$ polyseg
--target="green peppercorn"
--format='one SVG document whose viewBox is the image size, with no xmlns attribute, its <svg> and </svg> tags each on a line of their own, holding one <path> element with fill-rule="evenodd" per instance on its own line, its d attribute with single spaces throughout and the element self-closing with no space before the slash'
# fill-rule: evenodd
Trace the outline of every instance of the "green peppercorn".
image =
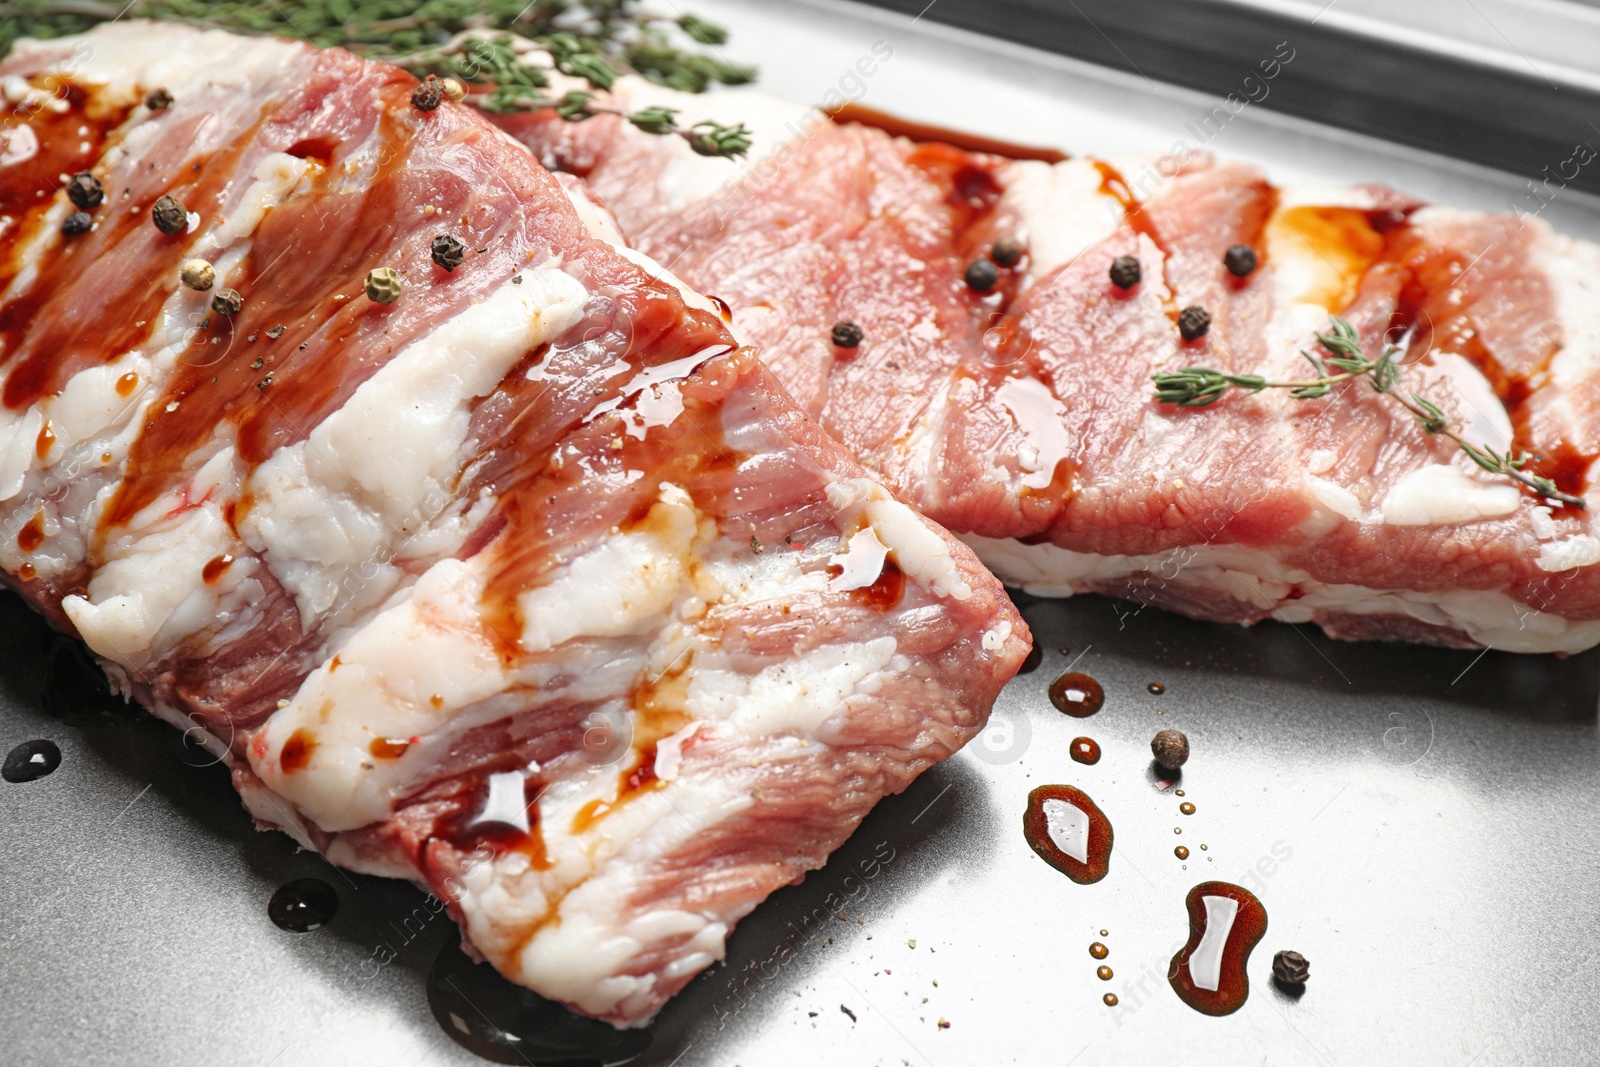
<svg viewBox="0 0 1600 1067">
<path fill-rule="evenodd" d="M 430 74 L 425 80 L 414 89 L 411 95 L 411 104 L 420 111 L 429 112 L 437 109 L 444 98 L 444 90 L 437 77 Z"/>
<path fill-rule="evenodd" d="M 173 236 L 187 229 L 188 221 L 186 208 L 180 201 L 169 195 L 162 195 L 152 207 L 152 220 L 159 231 L 168 236 Z"/>
<path fill-rule="evenodd" d="M 1183 309 L 1179 314 L 1178 323 L 1180 333 L 1185 341 L 1194 341 L 1205 335 L 1208 331 L 1211 324 L 1211 316 L 1207 310 L 1199 306 L 1190 306 Z"/>
<path fill-rule="evenodd" d="M 150 111 L 161 111 L 170 107 L 174 100 L 170 93 L 163 88 L 158 88 L 146 96 L 145 105 Z"/>
<path fill-rule="evenodd" d="M 832 327 L 831 339 L 834 346 L 844 349 L 856 349 L 864 339 L 864 332 L 860 326 L 853 322 L 847 321 L 839 321 Z"/>
<path fill-rule="evenodd" d="M 92 225 L 91 216 L 82 211 L 74 211 L 63 220 L 59 231 L 65 236 L 71 237 L 80 235 L 88 231 Z"/>
<path fill-rule="evenodd" d="M 211 302 L 212 309 L 222 315 L 230 317 L 237 314 L 242 308 L 242 297 L 236 290 L 229 288 L 222 288 L 217 290 Z"/>
<path fill-rule="evenodd" d="M 1127 290 L 1138 284 L 1142 278 L 1142 269 L 1139 261 L 1134 256 L 1118 256 L 1113 262 L 1110 268 L 1109 274 L 1112 284 L 1120 289 Z"/>
<path fill-rule="evenodd" d="M 215 280 L 215 272 L 213 266 L 207 261 L 200 259 L 192 259 L 183 263 L 180 269 L 180 279 L 185 286 L 198 291 L 206 291 L 211 289 Z"/>
<path fill-rule="evenodd" d="M 991 249 L 990 258 L 1001 267 L 1010 268 L 1016 266 L 1025 253 L 1025 248 L 1021 241 L 1012 236 L 1003 236 L 995 241 Z"/>
<path fill-rule="evenodd" d="M 1227 249 L 1224 256 L 1224 264 L 1226 268 L 1232 275 L 1242 278 L 1251 274 L 1257 268 L 1257 257 L 1254 249 L 1247 245 L 1239 244 Z"/>
<path fill-rule="evenodd" d="M 465 245 L 453 236 L 445 234 L 434 237 L 431 247 L 431 257 L 433 262 L 447 271 L 452 271 L 464 261 Z"/>
<path fill-rule="evenodd" d="M 104 191 L 101 182 L 92 174 L 86 171 L 73 175 L 68 182 L 66 188 L 68 199 L 78 208 L 86 211 L 96 207 L 104 200 Z"/>
<path fill-rule="evenodd" d="M 404 288 L 400 273 L 393 268 L 383 267 L 370 271 L 365 281 L 365 290 L 367 297 L 377 303 L 387 305 L 393 303 L 400 298 Z"/>
<path fill-rule="evenodd" d="M 986 258 L 979 258 L 968 265 L 964 273 L 964 281 L 969 288 L 977 292 L 987 292 L 993 289 L 999 278 L 998 269 L 993 261 Z"/>
</svg>

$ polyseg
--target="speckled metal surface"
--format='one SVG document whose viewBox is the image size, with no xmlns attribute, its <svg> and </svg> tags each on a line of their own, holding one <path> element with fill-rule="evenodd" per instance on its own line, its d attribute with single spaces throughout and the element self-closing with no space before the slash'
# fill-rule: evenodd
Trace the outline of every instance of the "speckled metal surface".
<svg viewBox="0 0 1600 1067">
<path fill-rule="evenodd" d="M 1044 663 L 1006 688 L 989 732 L 876 810 L 827 867 L 763 904 L 734 934 L 726 963 L 701 977 L 661 1015 L 641 1064 L 812 1064 L 1371 1063 L 1595 1062 L 1600 1036 L 1580 1023 L 1599 994 L 1596 734 L 1600 656 L 1531 657 L 1329 642 L 1307 628 L 1209 626 L 1092 597 L 1026 605 Z M 337 872 L 281 835 L 255 833 L 221 771 L 155 721 L 73 725 L 44 710 L 50 637 L 13 597 L 0 597 L 0 749 L 41 736 L 61 745 L 61 769 L 31 784 L 0 783 L 0 975 L 0 1057 L 12 1064 L 469 1064 L 483 1062 L 449 1039 L 428 1008 L 427 975 L 456 934 L 413 887 Z M 1164 150 L 1213 99 L 865 9 L 812 3 L 777 6 L 713 0 L 695 8 L 733 27 L 732 54 L 761 63 L 767 90 L 794 100 L 821 98 L 877 39 L 893 41 L 895 56 L 863 82 L 864 103 L 918 118 L 1098 154 Z M 1434 200 L 1501 210 L 1521 181 L 1246 108 L 1209 147 L 1266 164 L 1282 180 L 1387 181 Z M 1185 936 L 1184 893 L 1212 877 L 1254 888 L 1270 913 L 1269 931 L 1249 963 L 1253 994 L 1237 1015 L 1211 1019 L 1184 1008 L 1164 982 L 1167 961 Z M 1020 821 L 1029 789 L 1053 781 L 1083 787 L 1112 820 L 1117 838 L 1108 878 L 1079 887 L 1041 862 L 1024 843 Z M 268 921 L 266 903 L 277 885 L 307 875 L 330 882 L 342 904 L 327 928 L 291 935 Z M 1149 737 L 1165 725 L 1185 730 L 1194 750 L 1181 784 L 1197 811 L 1186 817 L 1150 775 Z M 1044 690 L 1070 664 L 1104 684 L 1105 709 L 1083 721 L 1053 711 Z M 1600 238 L 1600 210 L 1576 193 L 1559 193 L 1543 216 L 1569 232 Z M 1311 982 L 1296 1000 L 1270 983 L 1271 953 L 1285 947 L 1311 959 Z M 1094 736 L 1106 755 L 1092 768 L 1068 760 L 1070 738 Z M 1097 980 L 1089 943 L 1107 943 L 1113 979 Z"/>
</svg>

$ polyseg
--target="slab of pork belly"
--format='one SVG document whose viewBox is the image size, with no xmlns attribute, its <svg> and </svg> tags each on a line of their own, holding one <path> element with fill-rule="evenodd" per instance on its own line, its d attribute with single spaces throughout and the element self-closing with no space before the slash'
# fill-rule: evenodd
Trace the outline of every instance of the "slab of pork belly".
<svg viewBox="0 0 1600 1067">
<path fill-rule="evenodd" d="M 415 880 L 447 900 L 475 950 L 513 980 L 618 1026 L 639 1023 L 721 953 L 730 928 L 772 891 L 820 865 L 873 805 L 970 739 L 1027 649 L 1027 627 L 970 550 L 896 501 L 791 400 L 706 301 L 615 240 L 615 226 L 472 111 L 449 104 L 428 114 L 409 105 L 415 79 L 392 68 L 297 44 L 127 22 L 54 43 L 23 43 L 0 69 L 0 87 L 22 120 L 6 129 L 0 191 L 7 259 L 0 283 L 0 563 L 6 583 L 95 651 L 123 690 L 169 721 L 205 732 L 255 816 L 350 868 Z M 90 233 L 64 237 L 61 174 L 92 170 L 107 193 Z M 178 281 L 180 263 L 199 256 L 244 303 L 230 318 Z M 362 283 L 379 266 L 399 271 L 404 295 L 388 306 L 367 298 Z M 169 237 L 150 222 L 159 195 L 181 199 L 191 225 Z M 465 262 L 449 271 L 430 261 L 430 242 L 445 232 L 465 242 Z M 142 101 L 161 87 L 175 102 L 154 113 Z"/>
<path fill-rule="evenodd" d="M 1427 207 L 1385 189 L 1276 189 L 1260 170 L 1199 155 L 1143 161 L 1017 161 L 901 139 L 742 91 L 695 99 L 630 79 L 618 84 L 624 103 L 681 106 L 685 119 L 747 120 L 759 146 L 735 178 L 713 170 L 673 139 L 649 137 L 610 117 L 572 126 L 545 114 L 503 120 L 548 165 L 583 175 L 638 247 L 733 308 L 735 324 L 802 403 L 906 500 L 972 543 L 997 574 L 1038 594 L 1100 591 L 1210 620 L 1315 622 L 1338 638 L 1385 638 L 1530 651 L 1576 651 L 1600 642 L 1600 533 L 1584 511 L 1546 503 L 1489 474 L 1358 381 L 1310 403 L 1269 392 L 1190 412 L 1153 404 L 1149 374 L 1195 364 L 1298 380 L 1310 369 L 1302 354 L 1335 313 L 1357 325 L 1373 355 L 1386 338 L 1405 342 L 1406 385 L 1434 398 L 1475 443 L 1537 453 L 1533 468 L 1582 494 L 1600 450 L 1600 252 L 1537 221 Z M 968 290 L 962 271 L 1001 234 L 1023 239 L 1029 256 L 989 294 Z M 1109 283 L 1109 263 L 1120 254 L 1140 259 L 1144 282 L 1127 292 Z M 1226 272 L 1222 254 L 1235 243 L 1256 248 L 1261 266 L 1245 280 Z M 1176 313 L 1197 304 L 1213 315 L 1207 336 L 1183 342 Z M 839 319 L 862 325 L 867 340 L 856 350 L 833 349 L 828 330 Z"/>
</svg>

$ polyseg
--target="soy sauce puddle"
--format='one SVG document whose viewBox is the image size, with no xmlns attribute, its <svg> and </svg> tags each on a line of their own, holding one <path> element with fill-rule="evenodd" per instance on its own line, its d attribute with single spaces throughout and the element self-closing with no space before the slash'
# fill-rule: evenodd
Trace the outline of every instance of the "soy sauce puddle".
<svg viewBox="0 0 1600 1067">
<path fill-rule="evenodd" d="M 428 1002 L 436 1020 L 453 1041 L 479 1056 L 496 1063 L 564 1067 L 605 1067 L 631 1062 L 649 1049 L 653 1036 L 645 1029 L 618 1030 L 609 1024 L 581 1016 L 507 980 L 487 964 L 471 961 L 454 940 L 438 954 L 427 979 Z"/>
<path fill-rule="evenodd" d="M 1249 985 L 1246 966 L 1250 953 L 1267 931 L 1268 915 L 1258 898 L 1243 888 L 1226 882 L 1205 882 L 1192 888 L 1185 899 L 1191 931 L 1186 945 L 1173 957 L 1169 969 L 1169 982 L 1183 1003 L 1204 1014 L 1220 1017 L 1237 1011 L 1248 999 Z"/>
<path fill-rule="evenodd" d="M 1053 705 L 1062 712 L 1074 717 L 1087 717 L 1099 711 L 1104 701 L 1103 689 L 1096 680 L 1085 674 L 1070 671 L 1058 677 L 1049 688 L 1049 697 Z"/>
<path fill-rule="evenodd" d="M 1045 862 L 1078 884 L 1091 884 L 1104 878 L 1108 872 L 1114 834 L 1109 820 L 1086 793 L 1074 787 L 1065 785 L 1043 785 L 1030 792 L 1028 806 L 1023 819 L 1024 834 L 1030 846 Z"/>
<path fill-rule="evenodd" d="M 35 781 L 48 775 L 58 768 L 62 759 L 59 747 L 53 742 L 46 739 L 38 739 L 21 743 L 9 751 L 0 767 L 0 775 L 5 781 L 18 784 Z"/>
</svg>

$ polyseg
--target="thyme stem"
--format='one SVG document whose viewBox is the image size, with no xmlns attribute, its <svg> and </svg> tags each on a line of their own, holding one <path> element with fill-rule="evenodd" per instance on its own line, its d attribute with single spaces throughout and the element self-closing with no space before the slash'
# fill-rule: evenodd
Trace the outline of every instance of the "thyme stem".
<svg viewBox="0 0 1600 1067">
<path fill-rule="evenodd" d="M 1183 407 L 1207 407 L 1235 389 L 1250 395 L 1268 389 L 1287 389 L 1296 400 L 1324 397 L 1334 385 L 1365 376 L 1375 391 L 1393 400 L 1413 416 L 1425 432 L 1450 439 L 1481 469 L 1520 484 L 1540 497 L 1585 510 L 1586 500 L 1560 490 L 1552 480 L 1524 469 L 1535 457 L 1525 452 L 1498 452 L 1489 447 L 1475 445 L 1450 426 L 1441 408 L 1418 393 L 1411 393 L 1409 398 L 1397 392 L 1402 370 L 1396 359 L 1401 350 L 1395 345 L 1387 345 L 1377 359 L 1370 359 L 1362 349 L 1359 335 L 1347 321 L 1334 315 L 1329 333 L 1314 335 L 1328 356 L 1301 352 L 1319 374 L 1315 378 L 1296 381 L 1271 381 L 1259 375 L 1229 375 L 1207 367 L 1193 366 L 1152 375 L 1156 402 Z"/>
</svg>

